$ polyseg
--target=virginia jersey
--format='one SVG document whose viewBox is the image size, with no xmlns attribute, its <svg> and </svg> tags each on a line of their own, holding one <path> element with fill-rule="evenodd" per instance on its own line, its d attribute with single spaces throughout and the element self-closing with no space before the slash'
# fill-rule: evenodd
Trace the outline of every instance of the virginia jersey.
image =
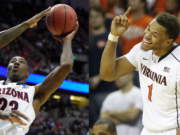
<svg viewBox="0 0 180 135">
<path fill-rule="evenodd" d="M 143 101 L 143 123 L 144 127 L 151 131 L 158 132 L 159 132 L 172 129 L 177 128 L 179 124 L 179 111 L 178 111 L 180 104 L 180 97 L 179 93 L 180 88 L 178 87 L 180 83 L 180 74 L 180 48 L 178 45 L 172 48 L 168 53 L 161 57 L 156 56 L 153 52 L 152 50 L 147 51 L 143 51 L 141 48 L 141 43 L 139 43 L 126 55 L 125 56 L 130 62 L 133 66 L 134 65 L 139 72 L 140 83 Z"/>
<path fill-rule="evenodd" d="M 30 120 L 29 122 L 20 117 L 26 124 L 27 122 L 27 126 L 23 126 L 17 123 L 16 122 L 13 126 L 11 123 L 12 122 L 0 120 L 0 135 L 23 135 L 28 132 L 30 124 L 32 123 L 35 118 L 35 112 L 32 104 L 35 90 L 35 87 L 33 86 L 29 86 L 25 84 L 11 83 L 7 84 L 9 85 L 3 85 L 4 81 L 0 81 L 0 109 L 4 111 L 18 110 L 19 111 L 23 114 L 27 116 Z"/>
</svg>

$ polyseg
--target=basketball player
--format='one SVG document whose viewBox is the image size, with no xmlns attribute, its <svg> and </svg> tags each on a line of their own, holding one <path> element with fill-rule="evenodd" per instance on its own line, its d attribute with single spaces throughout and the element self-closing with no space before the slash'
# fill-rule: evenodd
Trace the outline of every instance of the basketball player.
<svg viewBox="0 0 180 135">
<path fill-rule="evenodd" d="M 126 19 L 130 11 L 130 7 L 124 14 L 125 15 L 116 16 L 112 22 L 111 27 L 111 33 L 109 34 L 108 41 L 102 56 L 101 62 L 100 73 L 101 79 L 108 81 L 113 81 L 119 77 L 129 73 L 134 70 L 138 70 L 139 72 L 141 89 L 143 101 L 143 123 L 144 127 L 140 135 L 175 135 L 179 126 L 179 117 L 180 97 L 180 47 L 174 42 L 179 34 L 179 26 L 177 18 L 167 13 L 162 13 L 155 18 L 147 27 L 144 32 L 144 36 L 142 42 L 134 46 L 130 52 L 124 56 L 116 59 L 116 46 L 118 38 L 123 33 L 127 30 L 131 20 Z"/>
<path fill-rule="evenodd" d="M 35 86 L 30 86 L 26 85 L 26 81 L 30 74 L 29 71 L 27 61 L 22 57 L 17 56 L 12 58 L 8 64 L 7 75 L 7 81 L 0 81 L 0 135 L 23 135 L 28 132 L 29 127 L 35 118 L 39 110 L 41 105 L 45 103 L 52 93 L 57 90 L 72 69 L 74 60 L 73 59 L 72 49 L 71 46 L 71 42 L 76 33 L 78 29 L 78 24 L 77 22 L 75 29 L 69 34 L 65 37 L 61 37 L 55 36 L 58 41 L 62 42 L 63 48 L 62 55 L 60 61 L 61 61 L 60 66 L 53 70 L 45 79 L 42 83 Z M 0 33 L 0 46 L 3 47 L 28 28 L 36 26 L 38 21 L 45 15 L 47 14 L 50 8 L 38 14 L 32 18 L 25 22 L 15 27 Z"/>
</svg>

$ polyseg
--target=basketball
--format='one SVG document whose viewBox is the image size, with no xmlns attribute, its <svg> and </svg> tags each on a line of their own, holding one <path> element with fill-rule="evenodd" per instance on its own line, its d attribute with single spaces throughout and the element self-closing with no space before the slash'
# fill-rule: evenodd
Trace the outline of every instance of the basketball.
<svg viewBox="0 0 180 135">
<path fill-rule="evenodd" d="M 53 6 L 49 12 L 46 16 L 46 25 L 49 31 L 54 35 L 62 35 L 62 36 L 67 34 L 74 30 L 77 20 L 77 16 L 76 13 L 73 8 L 65 4 L 58 4 L 54 6 Z"/>
</svg>

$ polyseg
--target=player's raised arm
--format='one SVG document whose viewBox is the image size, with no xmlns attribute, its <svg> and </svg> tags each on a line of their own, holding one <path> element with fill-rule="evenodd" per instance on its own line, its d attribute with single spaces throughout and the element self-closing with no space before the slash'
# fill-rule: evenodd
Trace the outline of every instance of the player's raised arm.
<svg viewBox="0 0 180 135">
<path fill-rule="evenodd" d="M 77 31 L 79 26 L 77 22 L 75 29 L 73 31 L 65 37 L 64 38 L 60 37 L 54 37 L 61 42 L 62 42 L 63 48 L 63 49 L 60 61 L 60 66 L 53 70 L 45 79 L 41 84 L 35 86 L 36 92 L 35 90 L 35 95 L 34 99 L 39 101 L 37 102 L 41 105 L 45 102 L 46 102 L 49 97 L 54 91 L 58 89 L 58 88 L 63 82 L 67 76 L 70 72 L 73 66 L 74 60 L 72 51 L 71 42 Z"/>
<path fill-rule="evenodd" d="M 116 52 L 117 44 L 119 36 L 125 32 L 128 28 L 130 23 L 130 20 L 128 20 L 127 16 L 129 13 L 131 9 L 130 6 L 127 11 L 122 15 L 116 16 L 113 20 L 111 24 L 111 33 L 109 36 L 101 59 L 100 74 L 101 79 L 105 81 L 112 81 L 118 78 L 119 77 L 129 73 L 136 69 L 135 68 L 124 56 L 123 56 L 117 59 L 116 58 Z"/>
<path fill-rule="evenodd" d="M 49 7 L 49 8 L 45 10 L 34 16 L 28 20 L 14 27 L 4 31 L 0 32 L 0 48 L 4 47 L 6 45 L 13 40 L 27 29 L 30 28 L 35 27 L 33 26 L 37 26 L 37 22 L 50 11 L 51 7 Z"/>
</svg>

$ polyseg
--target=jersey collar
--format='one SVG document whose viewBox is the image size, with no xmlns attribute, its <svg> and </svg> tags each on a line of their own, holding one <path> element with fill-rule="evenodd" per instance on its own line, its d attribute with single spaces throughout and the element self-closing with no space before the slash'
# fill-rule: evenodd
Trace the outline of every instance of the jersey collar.
<svg viewBox="0 0 180 135">
<path fill-rule="evenodd" d="M 26 85 L 26 83 L 12 83 L 10 84 L 21 85 Z M 3 85 L 6 85 L 8 84 L 5 84 L 5 80 L 3 83 Z"/>
<path fill-rule="evenodd" d="M 172 51 L 178 47 L 179 47 L 179 44 L 178 44 L 175 46 L 168 52 L 164 55 L 159 58 L 158 63 L 171 53 Z M 153 56 L 153 52 L 152 50 L 152 54 Z M 152 58 L 153 60 L 153 57 Z"/>
</svg>

